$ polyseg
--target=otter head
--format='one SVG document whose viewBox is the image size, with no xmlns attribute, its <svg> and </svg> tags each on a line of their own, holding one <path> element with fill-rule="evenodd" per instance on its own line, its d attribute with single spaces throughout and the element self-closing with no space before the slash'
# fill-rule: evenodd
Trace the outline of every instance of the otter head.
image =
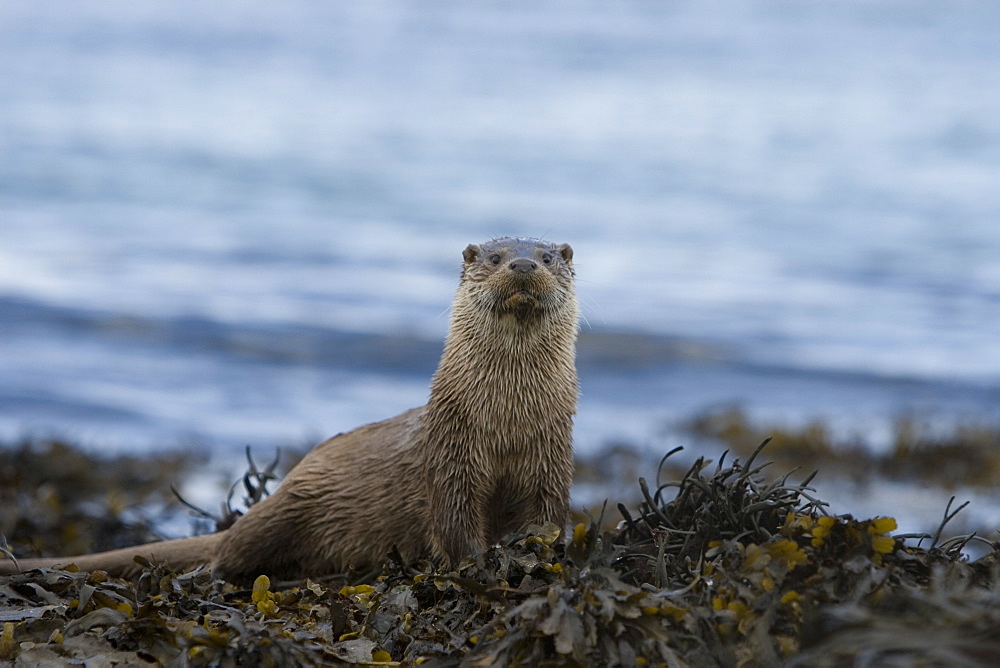
<svg viewBox="0 0 1000 668">
<path fill-rule="evenodd" d="M 463 254 L 464 260 L 461 287 L 481 307 L 500 315 L 510 314 L 520 321 L 544 315 L 574 301 L 573 285 L 572 248 L 567 244 L 554 244 L 537 239 L 500 237 L 479 245 L 468 245 Z"/>
</svg>

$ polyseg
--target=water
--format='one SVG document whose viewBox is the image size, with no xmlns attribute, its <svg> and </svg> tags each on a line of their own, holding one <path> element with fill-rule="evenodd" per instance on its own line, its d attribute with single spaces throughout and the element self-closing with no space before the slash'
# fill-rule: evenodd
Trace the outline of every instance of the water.
<svg viewBox="0 0 1000 668">
<path fill-rule="evenodd" d="M 671 426 L 710 406 L 738 401 L 755 417 L 794 423 L 822 417 L 844 433 L 863 433 L 879 447 L 898 414 L 1000 424 L 1000 171 L 1000 6 L 990 3 L 480 3 L 294 2 L 134 3 L 4 2 L 0 8 L 0 437 L 56 433 L 115 451 L 199 443 L 220 453 L 316 440 L 425 402 L 464 245 L 500 234 L 541 236 L 574 244 L 585 316 L 577 445 L 584 453 L 621 438 L 655 451 L 686 439 Z"/>
</svg>

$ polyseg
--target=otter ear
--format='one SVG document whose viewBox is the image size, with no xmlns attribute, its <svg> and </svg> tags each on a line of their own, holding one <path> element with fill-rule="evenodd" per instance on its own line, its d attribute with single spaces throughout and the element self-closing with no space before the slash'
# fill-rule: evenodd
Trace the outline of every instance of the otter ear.
<svg viewBox="0 0 1000 668">
<path fill-rule="evenodd" d="M 563 244 L 559 245 L 558 249 L 562 257 L 568 266 L 572 266 L 573 251 L 572 247 L 568 244 Z"/>
<path fill-rule="evenodd" d="M 470 264 L 476 261 L 482 250 L 480 246 L 471 243 L 463 252 L 463 257 L 466 264 Z"/>
</svg>

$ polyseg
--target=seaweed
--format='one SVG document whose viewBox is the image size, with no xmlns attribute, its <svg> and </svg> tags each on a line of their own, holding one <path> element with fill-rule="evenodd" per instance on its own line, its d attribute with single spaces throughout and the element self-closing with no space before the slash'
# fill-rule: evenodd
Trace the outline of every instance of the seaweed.
<svg viewBox="0 0 1000 668">
<path fill-rule="evenodd" d="M 0 444 L 0 531 L 9 541 L 13 552 L 23 557 L 57 554 L 79 554 L 125 547 L 160 539 L 156 527 L 175 510 L 168 489 L 171 481 L 203 463 L 204 458 L 191 452 L 181 451 L 143 456 L 102 457 L 90 454 L 66 441 L 46 439 L 23 441 L 14 445 Z"/>
<path fill-rule="evenodd" d="M 605 511 L 575 525 L 566 536 L 554 525 L 532 526 L 461 562 L 455 570 L 438 570 L 429 562 L 405 563 L 390 553 L 381 569 L 369 575 L 276 583 L 261 575 L 248 590 L 217 580 L 204 568 L 182 574 L 145 561 L 138 581 L 117 580 L 104 574 L 41 570 L 0 578 L 0 660 L 29 664 L 97 660 L 107 663 L 232 666 L 301 664 L 586 666 L 595 665 L 841 665 L 855 663 L 982 665 L 1000 653 L 1000 544 L 982 536 L 945 537 L 946 526 L 961 508 L 946 508 L 940 527 L 932 534 L 898 535 L 891 516 L 864 519 L 832 514 L 809 486 L 815 474 L 793 483 L 794 472 L 767 478 L 768 463 L 758 463 L 767 443 L 761 443 L 742 461 L 724 454 L 715 464 L 701 457 L 681 470 L 671 463 L 678 450 L 667 453 L 656 470 L 655 485 L 640 479 L 637 505 L 616 504 L 622 520 L 609 530 Z M 988 554 L 972 562 L 964 549 L 972 540 L 986 547 Z"/>
<path fill-rule="evenodd" d="M 174 484 L 170 484 L 170 489 L 178 502 L 189 509 L 194 516 L 209 521 L 215 525 L 215 531 L 221 531 L 230 527 L 244 512 L 233 505 L 233 497 L 241 482 L 244 490 L 243 504 L 247 509 L 269 496 L 268 484 L 279 479 L 275 472 L 281 459 L 280 447 L 276 452 L 274 459 L 263 469 L 259 469 L 252 455 L 251 448 L 247 445 L 245 452 L 248 468 L 241 478 L 230 486 L 226 499 L 222 505 L 221 514 L 216 515 L 195 505 L 184 498 Z"/>
<path fill-rule="evenodd" d="M 949 489 L 959 486 L 993 488 L 1000 477 L 1000 426 L 979 424 L 936 425 L 911 415 L 900 416 L 894 422 L 891 441 L 883 451 L 875 452 L 858 437 L 837 437 L 825 422 L 814 421 L 800 427 L 773 425 L 755 425 L 740 407 L 726 407 L 701 414 L 683 423 L 684 430 L 697 437 L 721 442 L 736 452 L 744 452 L 748 444 L 758 443 L 765 437 L 770 438 L 769 457 L 783 465 L 822 468 L 826 476 L 837 475 L 869 480 L 873 478 L 916 481 Z"/>
</svg>

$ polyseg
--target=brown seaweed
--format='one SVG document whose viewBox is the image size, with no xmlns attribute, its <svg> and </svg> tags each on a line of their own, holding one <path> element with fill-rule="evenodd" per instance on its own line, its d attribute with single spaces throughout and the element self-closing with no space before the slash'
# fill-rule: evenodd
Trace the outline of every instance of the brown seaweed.
<svg viewBox="0 0 1000 668">
<path fill-rule="evenodd" d="M 553 525 L 530 527 L 464 562 L 454 571 L 438 571 L 428 562 L 405 564 L 389 555 L 382 570 L 369 576 L 277 583 L 261 577 L 247 590 L 213 579 L 206 569 L 180 574 L 147 562 L 138 581 L 117 580 L 104 574 L 41 570 L 0 578 L 0 661 L 55 664 L 96 658 L 111 664 L 280 665 L 349 663 L 371 665 L 720 665 L 846 665 L 862 659 L 869 663 L 979 665 L 1000 654 L 1000 545 L 991 537 L 944 537 L 945 527 L 956 511 L 949 507 L 936 534 L 901 537 L 891 516 L 863 519 L 831 514 L 809 487 L 812 476 L 793 483 L 791 474 L 766 478 L 761 444 L 744 460 L 696 461 L 677 476 L 666 455 L 652 483 L 639 484 L 640 503 L 623 509 L 620 525 L 607 531 L 600 517 L 578 523 L 566 537 Z M 972 562 L 964 549 L 973 540 L 988 552 Z"/>
</svg>

